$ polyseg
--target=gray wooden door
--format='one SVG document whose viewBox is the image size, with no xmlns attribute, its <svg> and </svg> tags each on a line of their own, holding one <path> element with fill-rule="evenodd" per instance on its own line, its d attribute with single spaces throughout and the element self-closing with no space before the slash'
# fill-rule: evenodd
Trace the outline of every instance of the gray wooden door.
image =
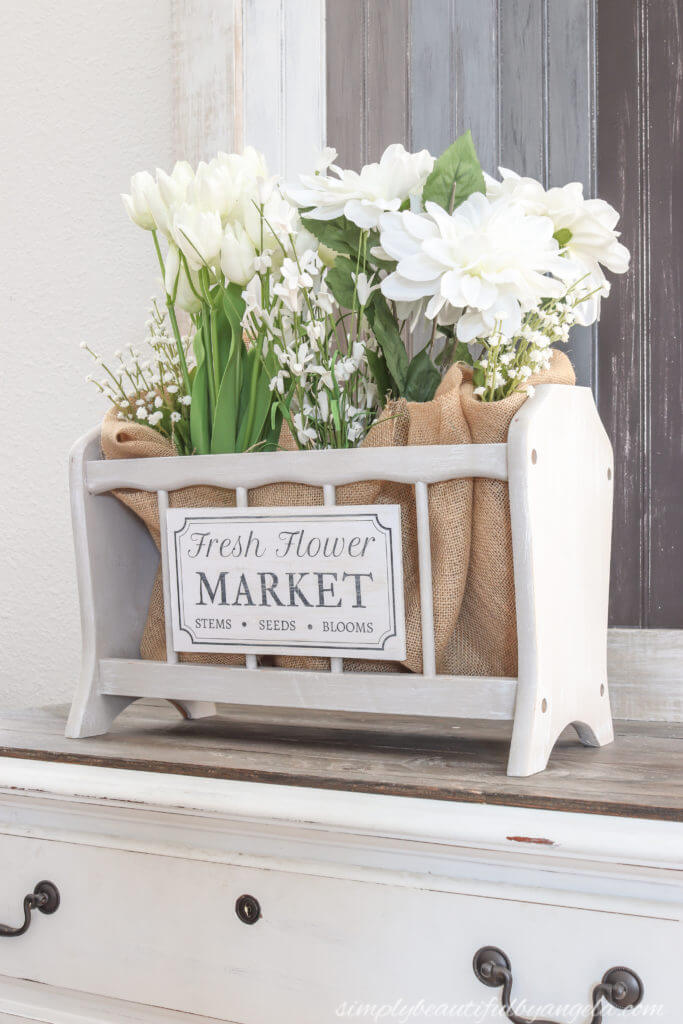
<svg viewBox="0 0 683 1024">
<path fill-rule="evenodd" d="M 599 328 L 577 329 L 570 350 L 579 382 L 592 386 L 615 449 L 615 522 L 613 544 L 611 619 L 613 626 L 683 628 L 683 372 L 681 346 L 681 171 L 680 116 L 681 93 L 680 0 L 326 0 L 327 141 L 339 150 L 341 163 L 356 167 L 377 157 L 392 140 L 438 153 L 460 132 L 471 127 L 484 167 L 492 173 L 501 164 L 538 178 L 547 185 L 581 180 L 588 195 L 600 194 L 622 211 L 623 239 L 634 257 L 629 275 L 615 280 Z"/>
</svg>

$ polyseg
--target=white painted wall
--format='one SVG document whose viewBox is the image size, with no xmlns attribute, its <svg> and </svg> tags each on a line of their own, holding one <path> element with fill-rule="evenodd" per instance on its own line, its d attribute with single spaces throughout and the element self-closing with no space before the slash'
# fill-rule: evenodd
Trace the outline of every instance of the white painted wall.
<svg viewBox="0 0 683 1024">
<path fill-rule="evenodd" d="M 157 286 L 151 240 L 129 222 L 118 199 L 134 170 L 170 165 L 173 155 L 171 12 L 169 0 L 25 0 L 0 4 L 0 37 L 3 41 L 0 168 L 0 290 L 3 312 L 1 360 L 2 408 L 0 515 L 0 708 L 69 700 L 79 663 L 80 641 L 67 490 L 67 453 L 73 441 L 103 415 L 104 407 L 93 387 L 83 381 L 91 366 L 78 344 L 85 338 L 99 351 L 110 353 L 143 333 L 149 298 Z"/>
</svg>

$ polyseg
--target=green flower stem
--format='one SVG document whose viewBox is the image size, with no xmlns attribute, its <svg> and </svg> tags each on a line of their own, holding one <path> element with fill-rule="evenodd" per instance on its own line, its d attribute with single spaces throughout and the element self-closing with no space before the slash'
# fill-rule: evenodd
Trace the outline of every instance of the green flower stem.
<svg viewBox="0 0 683 1024">
<path fill-rule="evenodd" d="M 219 366 L 219 349 L 218 344 L 217 321 L 215 310 L 211 307 L 209 312 L 210 318 L 211 349 L 212 355 L 212 363 L 213 383 L 216 400 L 220 389 Z"/>
<path fill-rule="evenodd" d="M 210 323 L 211 317 L 210 311 L 207 309 L 203 318 L 201 331 L 204 356 L 207 368 L 207 374 L 209 398 L 209 406 L 210 422 L 213 423 L 214 412 L 216 404 L 217 396 L 213 371 L 213 357 L 211 345 L 211 327 Z"/>
<path fill-rule="evenodd" d="M 184 387 L 187 394 L 191 395 L 191 382 L 184 349 L 176 316 L 174 305 L 169 296 L 167 296 L 167 309 L 175 340 L 180 363 Z"/>
<path fill-rule="evenodd" d="M 173 300 L 171 296 L 166 291 L 166 304 L 170 321 L 175 339 L 183 378 L 183 383 L 187 394 L 191 394 L 191 383 L 183 345 L 177 321 Z M 165 286 L 165 266 L 156 230 L 152 230 L 152 235 L 156 252 Z"/>
</svg>

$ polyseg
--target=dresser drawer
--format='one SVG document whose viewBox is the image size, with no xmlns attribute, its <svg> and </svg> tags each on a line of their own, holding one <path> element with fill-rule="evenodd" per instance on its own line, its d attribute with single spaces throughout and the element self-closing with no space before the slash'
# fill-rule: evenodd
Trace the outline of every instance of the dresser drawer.
<svg viewBox="0 0 683 1024">
<path fill-rule="evenodd" d="M 676 1022 L 681 1018 L 675 981 L 682 934 L 671 907 L 639 903 L 619 909 L 591 901 L 578 908 L 560 894 L 502 887 L 499 894 L 446 891 L 427 877 L 377 876 L 371 881 L 338 878 L 3 835 L 0 839 L 0 922 L 17 923 L 21 897 L 43 878 L 58 885 L 62 904 L 51 918 L 36 913 L 28 932 L 20 938 L 0 938 L 0 974 L 245 1024 L 317 1024 L 360 1017 L 359 1004 L 415 1006 L 421 1003 L 460 1006 L 471 1001 L 482 1007 L 498 998 L 498 991 L 484 987 L 472 973 L 472 956 L 481 945 L 500 946 L 511 958 L 514 974 L 514 995 L 537 1005 L 569 1006 L 588 1003 L 591 989 L 607 968 L 624 963 L 638 972 L 646 985 L 646 1001 L 664 1006 L 657 1020 Z M 258 899 L 263 916 L 253 925 L 242 923 L 235 912 L 236 899 L 247 893 Z M 480 1020 L 501 1019 L 492 1010 Z"/>
</svg>

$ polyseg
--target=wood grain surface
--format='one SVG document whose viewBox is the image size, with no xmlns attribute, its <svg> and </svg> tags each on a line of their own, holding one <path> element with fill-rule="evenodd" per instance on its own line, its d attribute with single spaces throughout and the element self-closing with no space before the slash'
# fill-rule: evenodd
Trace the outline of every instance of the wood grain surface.
<svg viewBox="0 0 683 1024">
<path fill-rule="evenodd" d="M 617 723 L 615 744 L 593 749 L 582 747 L 573 732 L 567 731 L 559 742 L 544 773 L 522 780 L 504 775 L 511 733 L 509 723 L 449 722 L 425 718 L 418 723 L 397 717 L 368 718 L 350 714 L 223 707 L 220 717 L 184 722 L 170 707 L 138 703 L 125 711 L 107 736 L 70 741 L 64 737 L 67 708 L 56 707 L 4 713 L 0 719 L 0 756 L 223 779 L 231 779 L 327 789 L 665 820 L 683 820 L 683 725 Z"/>
<path fill-rule="evenodd" d="M 622 240 L 632 253 L 631 271 L 613 280 L 612 293 L 601 318 L 599 356 L 599 408 L 615 448 L 615 513 L 612 570 L 611 620 L 614 625 L 665 628 L 683 627 L 683 550 L 680 543 L 683 518 L 683 365 L 681 353 L 681 193 L 683 182 L 680 136 L 681 84 L 680 0 L 635 0 L 627 5 L 617 0 L 601 0 L 598 9 L 598 62 L 599 84 L 598 154 L 599 194 L 621 211 Z"/>
</svg>

